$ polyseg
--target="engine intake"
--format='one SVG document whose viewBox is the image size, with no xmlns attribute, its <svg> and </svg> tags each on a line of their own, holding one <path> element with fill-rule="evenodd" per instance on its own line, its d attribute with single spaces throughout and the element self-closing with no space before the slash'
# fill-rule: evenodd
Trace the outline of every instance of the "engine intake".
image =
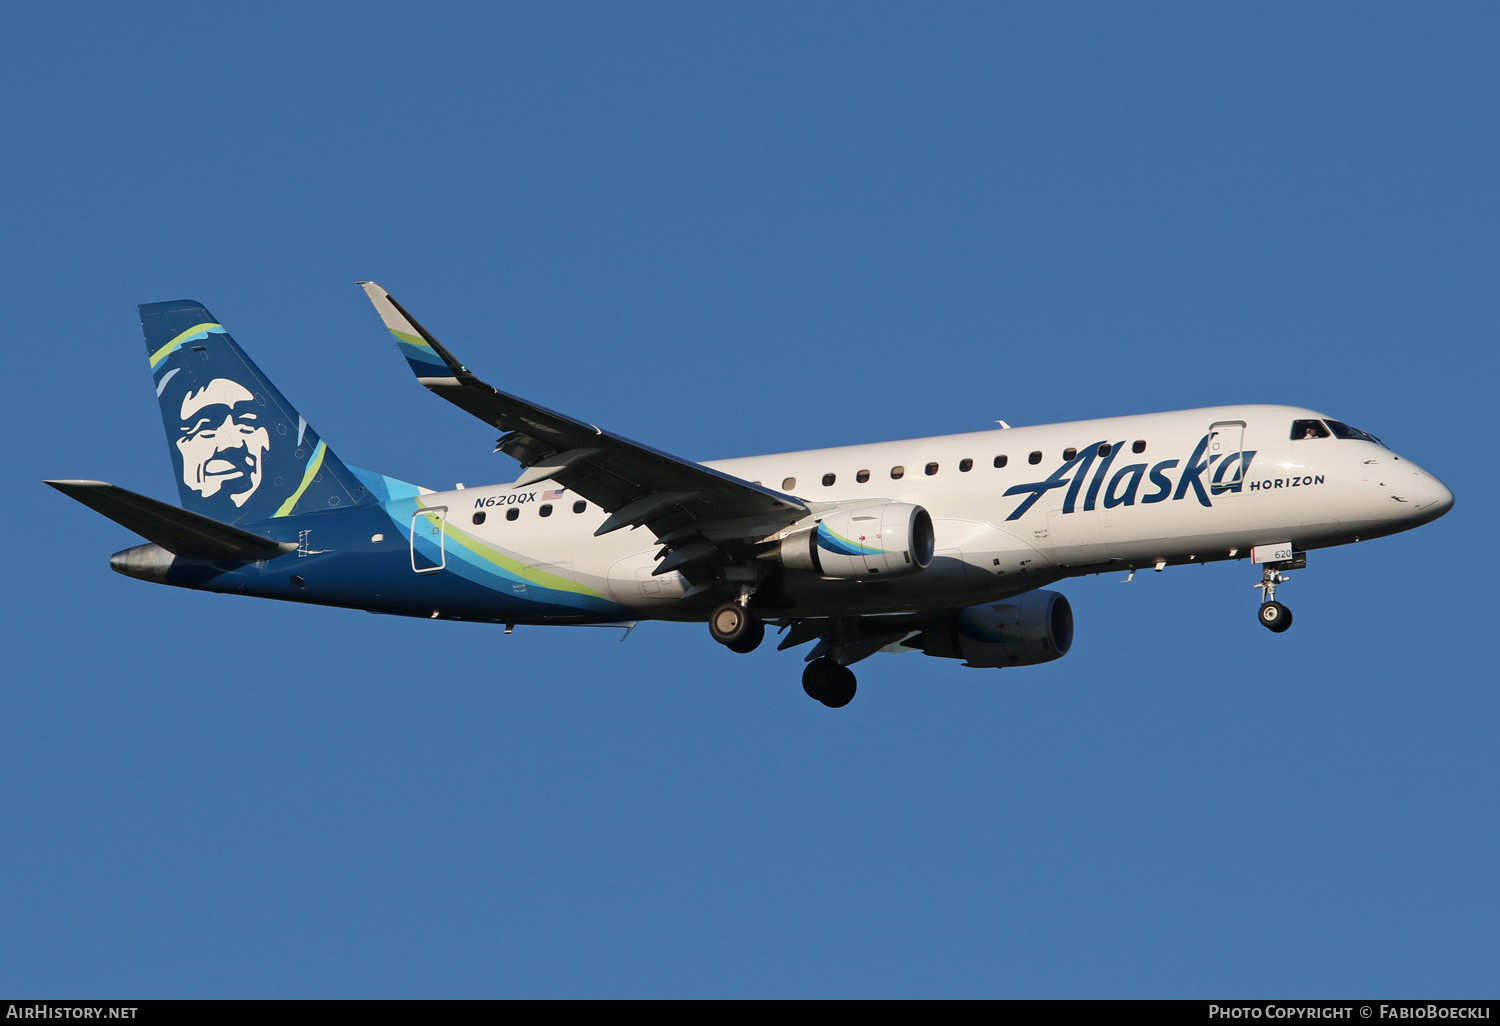
<svg viewBox="0 0 1500 1026">
<path fill-rule="evenodd" d="M 825 517 L 814 527 L 789 536 L 781 542 L 779 553 L 782 563 L 790 569 L 810 571 L 827 578 L 848 579 L 868 579 L 907 576 L 924 570 L 932 561 L 935 543 L 931 517 L 923 507 L 893 502 L 835 512 Z"/>
<path fill-rule="evenodd" d="M 1074 620 L 1070 604 L 1064 595 L 1046 590 L 1037 590 L 1006 600 L 964 608 L 943 624 L 928 628 L 907 644 L 931 656 L 965 659 L 967 666 L 985 668 L 1031 665 L 1052 661 L 1068 653 L 1073 640 Z"/>
</svg>

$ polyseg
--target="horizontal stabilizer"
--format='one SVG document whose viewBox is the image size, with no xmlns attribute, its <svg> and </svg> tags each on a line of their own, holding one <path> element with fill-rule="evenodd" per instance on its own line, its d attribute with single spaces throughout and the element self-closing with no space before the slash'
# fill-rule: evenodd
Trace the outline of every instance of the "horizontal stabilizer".
<svg viewBox="0 0 1500 1026">
<path fill-rule="evenodd" d="M 271 558 L 297 549 L 296 543 L 274 541 L 196 513 L 143 496 L 105 482 L 81 480 L 52 480 L 45 483 L 174 554 L 185 557 L 251 562 Z"/>
</svg>

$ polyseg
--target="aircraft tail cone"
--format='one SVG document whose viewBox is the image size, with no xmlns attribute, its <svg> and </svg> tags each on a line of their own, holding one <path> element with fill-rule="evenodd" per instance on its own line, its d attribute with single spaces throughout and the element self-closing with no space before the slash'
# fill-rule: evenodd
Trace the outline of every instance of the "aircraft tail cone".
<svg viewBox="0 0 1500 1026">
<path fill-rule="evenodd" d="M 148 543 L 116 552 L 110 558 L 110 567 L 125 576 L 157 583 L 166 583 L 167 574 L 176 558 L 173 553 L 154 543 Z"/>
</svg>

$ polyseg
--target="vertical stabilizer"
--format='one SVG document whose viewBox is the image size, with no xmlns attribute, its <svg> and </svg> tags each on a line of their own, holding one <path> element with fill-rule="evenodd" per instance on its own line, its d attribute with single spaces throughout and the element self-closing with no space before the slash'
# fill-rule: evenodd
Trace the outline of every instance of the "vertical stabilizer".
<svg viewBox="0 0 1500 1026">
<path fill-rule="evenodd" d="M 183 507 L 226 523 L 248 522 L 372 503 L 376 500 L 358 478 L 348 469 L 200 303 L 186 300 L 139 306 L 146 346 Z"/>
</svg>

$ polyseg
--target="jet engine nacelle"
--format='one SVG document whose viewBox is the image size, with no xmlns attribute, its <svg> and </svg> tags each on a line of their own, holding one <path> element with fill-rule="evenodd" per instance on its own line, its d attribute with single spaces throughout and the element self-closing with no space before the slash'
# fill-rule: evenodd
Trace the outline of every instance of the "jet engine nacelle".
<svg viewBox="0 0 1500 1026">
<path fill-rule="evenodd" d="M 919 572 L 931 563 L 934 552 L 934 532 L 931 517 L 922 506 L 892 502 L 833 512 L 826 516 L 814 527 L 789 536 L 781 542 L 779 552 L 782 563 L 789 568 L 814 572 L 824 577 L 844 579 L 870 579 L 905 576 Z"/>
<path fill-rule="evenodd" d="M 986 668 L 1032 665 L 1054 660 L 1068 653 L 1073 640 L 1074 622 L 1070 605 L 1064 594 L 1038 589 L 1010 599 L 963 608 L 944 624 L 927 629 L 911 644 L 931 656 L 965 659 L 968 666 Z"/>
</svg>

